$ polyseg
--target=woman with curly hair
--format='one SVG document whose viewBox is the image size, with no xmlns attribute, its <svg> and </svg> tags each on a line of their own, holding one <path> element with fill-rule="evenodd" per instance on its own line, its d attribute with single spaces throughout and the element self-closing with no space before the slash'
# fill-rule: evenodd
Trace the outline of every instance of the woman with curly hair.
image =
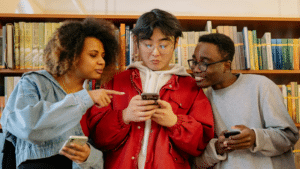
<svg viewBox="0 0 300 169">
<path fill-rule="evenodd" d="M 87 18 L 82 21 L 67 21 L 53 34 L 44 51 L 45 70 L 36 71 L 24 73 L 22 77 L 9 98 L 2 115 L 1 122 L 6 142 L 5 144 L 12 144 L 15 149 L 15 156 L 16 167 L 20 169 L 35 168 L 43 169 L 72 168 L 103 168 L 102 152 L 94 148 L 89 143 L 82 146 L 75 144 L 69 147 L 65 147 L 60 151 L 65 141 L 72 135 L 80 136 L 84 134 L 81 127 L 80 121 L 87 110 L 94 104 L 100 107 L 104 107 L 108 105 L 113 94 L 119 95 L 124 93 L 111 90 L 100 89 L 88 91 L 82 87 L 86 79 L 100 79 L 104 71 L 105 66 L 112 67 L 116 64 L 116 56 L 118 56 L 119 49 L 118 44 L 113 34 L 114 30 L 109 22 L 92 18 Z"/>
</svg>

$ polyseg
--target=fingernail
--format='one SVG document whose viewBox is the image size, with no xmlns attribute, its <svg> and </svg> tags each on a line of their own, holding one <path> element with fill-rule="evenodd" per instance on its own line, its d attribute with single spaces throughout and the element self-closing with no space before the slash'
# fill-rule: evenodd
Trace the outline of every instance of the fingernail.
<svg viewBox="0 0 300 169">
<path fill-rule="evenodd" d="M 124 93 L 126 92 L 121 92 L 122 95 L 126 94 Z"/>
</svg>

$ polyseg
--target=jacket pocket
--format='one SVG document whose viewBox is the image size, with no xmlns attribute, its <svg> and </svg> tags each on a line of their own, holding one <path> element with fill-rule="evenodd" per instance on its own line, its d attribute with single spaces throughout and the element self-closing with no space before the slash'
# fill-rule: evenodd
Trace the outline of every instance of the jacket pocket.
<svg viewBox="0 0 300 169">
<path fill-rule="evenodd" d="M 174 162 L 177 163 L 183 164 L 185 161 L 185 159 L 174 149 L 172 144 L 170 142 L 169 144 L 170 150 L 169 151 L 170 155 L 171 155 Z"/>
</svg>

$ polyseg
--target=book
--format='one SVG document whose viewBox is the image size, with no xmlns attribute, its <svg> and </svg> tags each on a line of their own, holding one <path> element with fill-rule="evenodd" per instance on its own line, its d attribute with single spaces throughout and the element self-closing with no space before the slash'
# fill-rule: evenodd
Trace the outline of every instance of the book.
<svg viewBox="0 0 300 169">
<path fill-rule="evenodd" d="M 294 69 L 293 66 L 294 66 L 293 63 L 293 55 L 294 51 L 293 50 L 293 46 L 294 44 L 293 39 L 288 39 L 288 48 L 287 46 L 288 50 L 287 55 L 288 56 L 287 59 L 288 66 L 287 67 L 288 70 L 292 70 Z"/>
<path fill-rule="evenodd" d="M 45 22 L 45 29 L 44 33 L 45 39 L 44 37 L 45 42 L 45 46 L 46 46 L 48 42 L 51 38 L 52 34 L 52 23 L 50 22 Z"/>
<path fill-rule="evenodd" d="M 15 67 L 16 69 L 20 69 L 20 27 L 18 22 L 14 22 L 14 49 L 15 63 Z"/>
<path fill-rule="evenodd" d="M 276 55 L 277 59 L 275 60 L 277 60 L 276 65 L 276 69 L 283 69 L 283 63 L 282 48 L 282 40 L 280 39 L 276 39 L 276 49 L 275 47 L 276 51 Z"/>
<path fill-rule="evenodd" d="M 287 70 L 289 69 L 288 66 L 289 68 L 287 57 L 288 59 L 288 39 L 283 38 L 282 40 L 281 38 L 282 46 L 281 44 L 282 48 L 282 56 L 283 66 L 283 70 Z"/>
<path fill-rule="evenodd" d="M 195 32 L 193 31 L 188 31 L 187 34 L 188 52 L 188 59 L 193 59 L 192 56 L 194 53 L 196 45 L 195 42 Z"/>
<path fill-rule="evenodd" d="M 254 49 L 253 42 L 253 38 L 252 31 L 250 30 L 248 30 L 248 39 L 249 47 L 250 65 L 250 70 L 255 70 L 255 65 L 254 52 L 253 54 Z"/>
<path fill-rule="evenodd" d="M 131 26 L 127 25 L 125 27 L 125 64 L 127 67 L 130 63 L 130 54 L 129 50 L 130 46 L 130 27 Z"/>
<path fill-rule="evenodd" d="M 25 69 L 25 22 L 19 22 L 20 32 L 20 45 L 19 43 L 20 47 L 20 69 Z"/>
<path fill-rule="evenodd" d="M 262 58 L 262 68 L 263 70 L 267 70 L 268 68 L 268 59 L 267 50 L 266 37 L 262 37 L 261 40 L 262 55 L 261 60 Z"/>
<path fill-rule="evenodd" d="M 299 70 L 299 59 L 300 61 L 299 56 L 300 58 L 299 53 L 299 39 L 293 39 L 293 57 L 294 55 L 293 60 L 294 70 Z"/>
<path fill-rule="evenodd" d="M 232 66 L 232 70 L 234 68 L 237 70 L 241 70 L 240 63 L 240 48 L 238 43 L 237 30 L 237 26 L 232 26 L 233 40 L 235 47 L 235 53 L 233 57 L 234 62 L 231 63 L 235 65 L 236 66 Z"/>
<path fill-rule="evenodd" d="M 245 59 L 246 59 L 244 54 L 245 54 L 244 48 L 243 37 L 243 33 L 241 32 L 237 32 L 237 36 L 239 51 L 239 56 L 238 54 L 239 59 L 239 63 L 238 61 L 240 69 L 242 70 L 246 69 L 245 64 Z"/>
<path fill-rule="evenodd" d="M 13 24 L 11 23 L 7 23 L 6 26 L 6 44 L 7 42 L 6 47 L 6 67 L 12 69 L 14 69 L 14 51 L 13 53 L 14 49 L 14 43 L 13 38 L 14 40 L 13 30 L 14 32 L 13 28 Z"/>
<path fill-rule="evenodd" d="M 39 22 L 39 49 L 38 53 L 39 59 L 39 69 L 44 69 L 43 55 L 45 46 L 45 23 L 43 22 Z"/>
<path fill-rule="evenodd" d="M 262 70 L 263 69 L 262 60 L 262 49 L 261 42 L 261 38 L 257 38 L 257 50 L 258 58 L 259 70 Z"/>
<path fill-rule="evenodd" d="M 1 65 L 1 67 L 6 68 L 6 48 L 7 44 L 6 39 L 6 28 L 5 24 L 2 28 L 2 33 L 3 31 L 2 36 L 2 64 L 4 65 Z"/>
<path fill-rule="evenodd" d="M 181 38 L 181 52 L 182 66 L 186 67 L 185 68 L 185 69 L 189 69 L 188 61 L 187 61 L 189 57 L 188 48 L 188 33 L 185 31 L 182 32 L 183 36 Z"/>
<path fill-rule="evenodd" d="M 290 84 L 289 84 L 285 86 L 287 87 L 287 104 L 288 112 L 290 116 L 292 119 L 293 120 L 294 120 L 293 117 L 292 102 L 292 89 Z"/>
<path fill-rule="evenodd" d="M 271 40 L 271 33 L 269 32 L 265 32 L 262 38 L 263 40 L 264 38 L 264 43 L 266 44 L 266 48 L 267 60 L 267 69 L 269 70 L 273 70 L 273 66 L 272 55 Z"/>
<path fill-rule="evenodd" d="M 119 65 L 121 70 L 125 70 L 126 50 L 126 42 L 125 27 L 126 27 L 125 23 L 121 23 L 120 26 L 120 38 L 119 36 L 120 40 L 121 52 L 119 53 L 121 53 L 120 57 L 120 61 Z"/>
<path fill-rule="evenodd" d="M 278 62 L 277 59 L 278 57 L 276 55 L 276 48 L 277 44 L 275 43 L 277 43 L 277 39 L 271 39 L 271 44 L 272 52 L 272 56 L 273 66 L 274 70 L 278 68 L 277 67 L 276 63 Z"/>
<path fill-rule="evenodd" d="M 24 43 L 25 47 L 25 69 L 32 69 L 33 67 L 33 63 L 32 48 L 33 40 L 32 38 L 33 26 L 32 22 L 26 22 L 25 25 L 25 45 Z"/>
<path fill-rule="evenodd" d="M 37 22 L 33 22 L 32 25 L 32 68 L 35 69 L 39 69 L 39 59 L 40 61 L 39 54 L 39 23 Z"/>
<path fill-rule="evenodd" d="M 244 52 L 245 60 L 245 69 L 250 69 L 251 65 L 250 62 L 250 57 L 249 46 L 248 33 L 248 29 L 247 27 L 243 27 L 242 33 L 243 35 Z"/>
<path fill-rule="evenodd" d="M 257 32 L 256 30 L 252 30 L 253 40 L 253 48 L 254 62 L 254 66 L 255 70 L 259 70 L 259 60 L 258 56 L 257 43 Z"/>
<path fill-rule="evenodd" d="M 297 120 L 296 113 L 296 101 L 299 101 L 297 100 L 296 99 L 298 90 L 297 92 L 297 82 L 290 82 L 291 90 L 291 108 L 292 118 L 295 123 L 296 123 L 296 118 Z"/>
<path fill-rule="evenodd" d="M 205 31 L 209 32 L 207 33 L 212 33 L 212 21 L 208 20 L 206 23 L 205 27 Z"/>
</svg>

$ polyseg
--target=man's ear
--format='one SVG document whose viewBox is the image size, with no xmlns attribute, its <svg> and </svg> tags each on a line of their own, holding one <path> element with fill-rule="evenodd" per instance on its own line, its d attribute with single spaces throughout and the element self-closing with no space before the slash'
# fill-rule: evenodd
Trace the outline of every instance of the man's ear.
<svg viewBox="0 0 300 169">
<path fill-rule="evenodd" d="M 228 70 L 230 73 L 231 69 L 231 64 L 233 63 L 229 60 L 224 63 L 225 67 L 225 71 L 227 72 Z"/>
</svg>

